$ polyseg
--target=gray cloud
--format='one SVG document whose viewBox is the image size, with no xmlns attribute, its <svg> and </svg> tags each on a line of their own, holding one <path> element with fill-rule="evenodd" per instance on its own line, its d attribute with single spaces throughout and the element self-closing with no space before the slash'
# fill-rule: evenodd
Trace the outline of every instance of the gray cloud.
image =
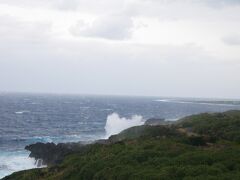
<svg viewBox="0 0 240 180">
<path fill-rule="evenodd" d="M 100 0 L 102 1 L 96 0 L 39 0 L 10 0 L 12 1 L 6 0 L 0 0 L 0 4 L 4 4 L 21 7 L 37 8 L 42 7 L 40 8 L 45 8 L 59 10 L 68 10 L 85 12 L 90 13 L 103 13 L 103 14 L 107 12 L 110 13 L 114 13 L 122 11 L 122 9 L 124 9 L 126 4 L 128 4 L 128 1 L 122 0 Z"/>
<path fill-rule="evenodd" d="M 223 10 L 213 9 L 214 2 L 226 7 L 234 6 L 237 2 L 199 0 L 193 1 L 187 0 L 183 1 L 175 0 L 170 1 L 156 0 L 141 0 L 135 1 L 119 0 L 12 0 L 1 0 L 0 4 L 5 4 L 22 7 L 18 12 L 8 12 L 14 16 L 0 16 L 0 91 L 20 91 L 41 92 L 110 94 L 147 95 L 178 96 L 239 97 L 240 83 L 240 77 L 239 73 L 240 65 L 238 52 L 231 53 L 238 60 L 234 61 L 226 55 L 223 61 L 220 54 L 216 57 L 211 56 L 212 49 L 205 49 L 208 42 L 215 41 L 210 46 L 218 45 L 218 41 L 222 34 L 229 34 L 229 29 L 238 32 L 238 21 L 239 13 L 237 8 L 227 8 Z M 173 19 L 187 21 L 187 25 L 181 23 L 176 28 L 176 32 L 182 28 L 197 24 L 201 27 L 195 31 L 203 38 L 202 48 L 199 41 L 195 39 L 194 44 L 182 45 L 156 45 L 145 43 L 144 38 L 149 38 L 147 29 L 139 28 L 142 36 L 140 40 L 143 44 L 137 44 L 138 39 L 130 39 L 134 26 L 132 20 L 137 17 L 145 22 L 150 22 L 149 28 L 153 28 L 153 36 L 159 36 L 158 32 L 154 33 L 154 20 L 162 19 L 160 25 L 171 25 Z M 91 15 L 98 18 L 92 23 L 80 21 L 73 25 L 67 32 L 70 22 L 67 26 L 58 19 L 53 26 L 54 33 L 51 32 L 52 24 L 46 20 L 42 22 L 28 17 L 24 12 L 22 17 L 17 17 L 22 12 L 34 9 L 41 13 L 49 13 L 52 20 L 60 14 L 60 18 L 76 12 Z M 226 37 L 222 40 L 228 44 L 235 45 L 239 44 L 239 39 L 235 37 Z M 190 31 L 182 36 L 186 37 L 199 35 Z M 85 38 L 77 38 L 78 36 L 91 37 L 91 39 Z M 233 48 L 219 49 L 223 52 Z M 212 37 L 212 32 L 216 33 L 216 37 Z M 177 44 L 181 44 L 181 40 L 176 40 Z M 152 43 L 161 44 L 161 40 Z M 212 24 L 216 25 L 216 29 L 212 28 Z M 74 35 L 69 37 L 69 31 Z M 119 41 L 125 39 L 129 41 Z M 65 11 L 74 11 L 69 13 Z M 205 28 L 200 29 L 205 26 L 209 29 Z"/>
<path fill-rule="evenodd" d="M 113 13 L 120 12 L 124 10 L 130 10 L 137 9 L 139 8 L 135 6 L 140 6 L 147 5 L 150 3 L 161 5 L 177 4 L 181 3 L 182 4 L 197 4 L 197 5 L 201 4 L 206 5 L 210 7 L 218 7 L 233 6 L 240 5 L 240 1 L 238 0 L 184 0 L 178 1 L 180 0 L 138 0 L 134 1 L 128 0 L 100 0 L 102 1 L 96 0 L 40 0 L 42 1 L 36 0 L 1 0 L 0 4 L 5 4 L 23 7 L 37 7 L 35 8 L 41 7 L 57 9 L 62 10 L 80 10 L 85 12 L 94 13 L 102 13 L 109 12 Z M 144 10 L 148 11 L 148 9 Z M 160 8 L 159 5 L 158 8 Z"/>
<path fill-rule="evenodd" d="M 52 3 L 52 7 L 59 8 L 57 9 L 64 10 L 77 10 L 80 3 L 80 1 L 78 0 L 66 0 L 68 1 L 64 0 L 58 0 L 53 2 Z"/>
<path fill-rule="evenodd" d="M 232 36 L 227 36 L 223 38 L 222 39 L 222 40 L 225 44 L 230 45 L 237 46 L 235 45 L 240 46 L 240 35 L 230 35 Z"/>
<path fill-rule="evenodd" d="M 109 15 L 100 18 L 94 21 L 91 25 L 87 24 L 82 21 L 79 21 L 76 25 L 71 27 L 70 30 L 71 33 L 76 36 L 80 36 L 93 37 L 109 39 L 118 40 L 123 40 L 128 38 L 131 37 L 131 29 L 133 26 L 133 22 L 130 17 L 123 15 Z"/>
<path fill-rule="evenodd" d="M 210 5 L 215 5 L 217 6 L 222 5 L 220 6 L 225 5 L 233 5 L 240 4 L 240 1 L 238 0 L 181 0 L 181 3 L 204 3 Z M 138 1 L 147 2 L 158 2 L 164 4 L 174 3 L 180 1 L 178 0 L 140 0 Z"/>
<path fill-rule="evenodd" d="M 215 21 L 220 19 L 218 18 L 225 18 L 223 19 L 233 18 L 229 13 L 223 13 L 219 15 L 215 12 L 210 12 L 205 9 L 208 7 L 215 8 L 215 10 L 221 9 L 225 7 L 232 7 L 240 5 L 240 0 L 181 0 L 134 0 L 136 1 L 128 0 L 88 0 L 27 0 L 1 0 L 0 4 L 5 4 L 22 7 L 35 8 L 45 8 L 54 10 L 79 12 L 91 14 L 98 16 L 100 15 L 107 17 L 113 14 L 121 14 L 126 17 L 144 17 L 156 17 L 161 20 L 171 20 L 194 19 L 204 19 Z M 239 20 L 238 16 L 235 16 L 234 19 Z M 96 34 L 95 32 L 90 34 Z M 89 30 L 93 31 L 92 29 Z"/>
<path fill-rule="evenodd" d="M 238 5 L 238 6 L 240 5 L 240 1 L 238 0 L 199 0 L 199 2 L 204 3 L 207 5 L 210 5 L 208 6 L 217 8 L 221 7 L 232 6 Z"/>
<path fill-rule="evenodd" d="M 0 24 L 1 22 L 0 35 L 1 41 L 7 40 L 5 41 L 18 40 L 24 40 L 34 42 L 42 41 L 48 39 L 46 38 L 50 38 L 51 32 L 51 25 L 53 25 L 49 22 L 34 22 L 22 21 L 15 18 L 11 16 L 0 16 Z"/>
<path fill-rule="evenodd" d="M 55 41 L 41 42 L 33 44 L 26 40 L 13 41 L 0 41 L 0 47 L 6 47 L 6 49 L 1 48 L 0 59 L 0 76 L 1 90 L 14 91 L 73 93 L 85 93 L 143 95 L 184 96 L 216 96 L 220 97 L 228 94 L 234 97 L 238 97 L 239 84 L 234 83 L 240 81 L 238 74 L 239 64 L 230 65 L 218 62 L 201 48 L 193 45 L 176 46 L 142 45 L 138 44 L 118 43 L 82 42 Z M 221 86 L 224 81 L 224 87 Z"/>
</svg>

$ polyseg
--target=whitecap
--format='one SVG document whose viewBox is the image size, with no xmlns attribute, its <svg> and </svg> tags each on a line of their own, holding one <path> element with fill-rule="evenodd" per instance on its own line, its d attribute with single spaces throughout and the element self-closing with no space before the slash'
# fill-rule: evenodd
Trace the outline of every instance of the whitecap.
<svg viewBox="0 0 240 180">
<path fill-rule="evenodd" d="M 80 109 L 89 109 L 91 108 L 87 106 L 84 106 L 80 107 Z"/>
<path fill-rule="evenodd" d="M 110 137 L 112 135 L 117 134 L 126 129 L 131 127 L 136 126 L 143 125 L 144 123 L 143 117 L 138 115 L 136 115 L 132 116 L 130 119 L 124 117 L 120 117 L 117 113 L 113 113 L 107 117 L 106 125 L 105 126 L 106 138 Z"/>
<path fill-rule="evenodd" d="M 160 100 L 155 100 L 153 101 L 162 102 L 172 102 L 170 100 L 166 99 L 158 99 Z"/>
<path fill-rule="evenodd" d="M 113 109 L 109 109 L 108 108 L 104 109 L 101 109 L 101 111 L 113 111 Z"/>
<path fill-rule="evenodd" d="M 29 158 L 29 153 L 27 152 L 14 152 L 6 153 L 1 152 L 0 157 L 0 178 L 2 178 L 13 173 L 14 172 L 29 169 L 35 168 L 37 167 L 35 164 L 35 159 L 33 158 Z"/>
<path fill-rule="evenodd" d="M 19 114 L 30 113 L 30 111 L 19 111 L 15 112 L 15 114 Z"/>
</svg>

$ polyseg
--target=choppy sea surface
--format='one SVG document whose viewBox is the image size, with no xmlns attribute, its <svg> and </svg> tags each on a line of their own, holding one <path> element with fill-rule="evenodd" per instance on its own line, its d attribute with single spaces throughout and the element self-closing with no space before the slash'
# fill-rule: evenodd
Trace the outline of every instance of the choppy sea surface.
<svg viewBox="0 0 240 180">
<path fill-rule="evenodd" d="M 35 160 L 28 157 L 29 153 L 23 149 L 27 145 L 38 142 L 52 142 L 56 143 L 63 142 L 90 141 L 97 139 L 106 137 L 106 133 L 112 133 L 117 132 L 119 127 L 125 127 L 127 123 L 133 125 L 152 117 L 163 118 L 170 120 L 176 120 L 182 117 L 203 112 L 220 112 L 235 109 L 240 109 L 240 105 L 239 101 L 231 100 L 232 101 L 210 99 L 172 98 L 150 97 L 131 97 L 109 96 L 91 96 L 69 95 L 26 94 L 0 93 L 0 178 L 10 174 L 13 172 L 26 169 L 35 168 Z"/>
</svg>

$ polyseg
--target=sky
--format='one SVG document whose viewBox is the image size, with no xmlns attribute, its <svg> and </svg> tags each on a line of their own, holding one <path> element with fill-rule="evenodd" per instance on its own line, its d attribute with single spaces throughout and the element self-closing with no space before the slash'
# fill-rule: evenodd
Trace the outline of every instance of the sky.
<svg viewBox="0 0 240 180">
<path fill-rule="evenodd" d="M 0 0 L 0 92 L 62 93 L 67 94 L 94 94 L 183 97 L 234 98 L 240 98 L 240 0 L 40 0 Z"/>
</svg>

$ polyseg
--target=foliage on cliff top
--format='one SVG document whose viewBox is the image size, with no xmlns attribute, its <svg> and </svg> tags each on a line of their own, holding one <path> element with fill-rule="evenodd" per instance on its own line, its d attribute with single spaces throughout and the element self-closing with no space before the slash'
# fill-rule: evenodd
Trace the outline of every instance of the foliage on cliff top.
<svg viewBox="0 0 240 180">
<path fill-rule="evenodd" d="M 220 113 L 205 113 L 197 115 L 195 115 L 184 118 L 177 123 L 179 128 L 180 127 L 187 129 L 188 131 L 197 133 L 201 135 L 208 135 L 217 138 L 219 138 L 237 142 L 240 143 L 240 111 L 226 111 L 228 112 Z"/>
<path fill-rule="evenodd" d="M 131 137 L 126 139 L 126 131 L 119 142 L 106 145 L 96 144 L 92 145 L 86 153 L 77 153 L 67 156 L 61 164 L 49 168 L 29 170 L 15 173 L 4 179 L 15 180 L 28 180 L 37 179 L 61 180 L 66 179 L 70 180 L 81 179 L 85 180 L 92 179 L 144 179 L 148 180 L 155 179 L 165 180 L 174 179 L 178 180 L 181 179 L 214 179 L 218 180 L 225 179 L 240 179 L 240 147 L 237 130 L 240 130 L 240 111 L 230 111 L 225 113 L 203 114 L 193 116 L 182 119 L 176 125 L 168 126 L 159 126 L 153 127 L 147 126 L 147 130 L 143 130 L 144 125 L 139 132 L 135 127 L 130 133 Z M 215 141 L 209 141 L 209 137 L 214 136 Z M 186 129 L 187 133 L 183 133 L 178 129 Z M 136 131 L 138 132 L 136 137 Z"/>
</svg>

